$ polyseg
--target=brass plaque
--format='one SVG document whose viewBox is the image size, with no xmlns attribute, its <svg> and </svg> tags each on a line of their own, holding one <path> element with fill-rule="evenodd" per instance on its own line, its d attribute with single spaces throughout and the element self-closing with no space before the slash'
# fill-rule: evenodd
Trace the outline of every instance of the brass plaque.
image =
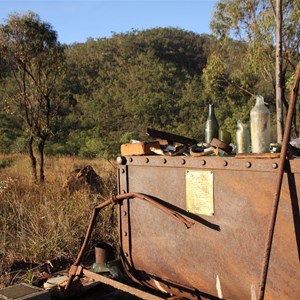
<svg viewBox="0 0 300 300">
<path fill-rule="evenodd" d="M 213 171 L 191 170 L 186 170 L 186 207 L 187 211 L 191 212 L 191 213 L 210 216 L 214 215 L 213 186 Z"/>
</svg>

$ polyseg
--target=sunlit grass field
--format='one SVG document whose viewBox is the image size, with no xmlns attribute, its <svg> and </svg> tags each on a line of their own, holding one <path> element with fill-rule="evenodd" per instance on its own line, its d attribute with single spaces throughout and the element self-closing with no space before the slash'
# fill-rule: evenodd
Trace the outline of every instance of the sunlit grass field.
<svg viewBox="0 0 300 300">
<path fill-rule="evenodd" d="M 11 267 L 17 262 L 23 262 L 35 264 L 42 264 L 48 261 L 64 260 L 72 263 L 78 254 L 82 240 L 85 234 L 91 213 L 95 205 L 110 196 L 116 187 L 116 162 L 103 159 L 85 160 L 73 157 L 46 157 L 45 164 L 45 184 L 35 184 L 31 182 L 30 163 L 28 157 L 24 155 L 0 155 L 0 288 L 16 283 L 20 279 Z M 66 193 L 63 187 L 65 181 L 72 170 L 86 166 L 91 165 L 96 172 L 104 180 L 103 191 L 97 198 L 86 189 L 82 189 L 72 194 Z M 112 245 L 116 250 L 118 241 L 116 209 L 108 207 L 101 212 L 98 218 L 96 227 L 90 245 L 90 253 L 95 243 L 104 241 Z"/>
</svg>

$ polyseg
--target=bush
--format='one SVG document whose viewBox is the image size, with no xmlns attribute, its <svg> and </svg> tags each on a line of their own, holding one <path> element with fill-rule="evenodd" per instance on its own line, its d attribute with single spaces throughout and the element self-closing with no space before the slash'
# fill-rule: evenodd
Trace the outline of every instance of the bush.
<svg viewBox="0 0 300 300">
<path fill-rule="evenodd" d="M 8 158 L 0 158 L 0 169 L 2 168 L 6 168 L 10 166 L 12 164 L 13 160 Z"/>
</svg>

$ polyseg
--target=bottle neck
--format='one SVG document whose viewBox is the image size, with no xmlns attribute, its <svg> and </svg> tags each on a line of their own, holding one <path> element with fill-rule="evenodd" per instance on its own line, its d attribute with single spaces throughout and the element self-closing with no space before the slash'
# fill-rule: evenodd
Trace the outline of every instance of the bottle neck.
<svg viewBox="0 0 300 300">
<path fill-rule="evenodd" d="M 215 117 L 214 106 L 213 104 L 209 104 L 209 114 L 208 112 L 209 117 Z"/>
<path fill-rule="evenodd" d="M 258 96 L 256 97 L 256 101 L 255 105 L 257 106 L 261 105 L 265 105 L 264 98 L 262 96 Z"/>
</svg>

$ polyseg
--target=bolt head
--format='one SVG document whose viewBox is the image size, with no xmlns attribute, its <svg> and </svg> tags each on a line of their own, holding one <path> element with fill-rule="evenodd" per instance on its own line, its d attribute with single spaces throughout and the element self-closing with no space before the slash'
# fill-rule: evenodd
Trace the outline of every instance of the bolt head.
<svg viewBox="0 0 300 300">
<path fill-rule="evenodd" d="M 123 156 L 119 156 L 119 158 L 118 156 L 116 160 L 117 162 L 117 163 L 121 165 L 125 165 L 127 161 L 125 157 Z"/>
</svg>

